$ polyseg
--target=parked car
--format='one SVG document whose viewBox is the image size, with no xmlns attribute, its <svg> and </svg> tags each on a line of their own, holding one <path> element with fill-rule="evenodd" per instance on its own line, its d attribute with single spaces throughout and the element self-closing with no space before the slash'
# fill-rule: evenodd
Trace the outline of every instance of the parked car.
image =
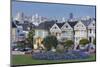
<svg viewBox="0 0 100 67">
<path fill-rule="evenodd" d="M 15 48 L 12 50 L 16 51 L 19 51 L 19 48 Z"/>
<path fill-rule="evenodd" d="M 22 48 L 17 48 L 19 47 L 12 49 L 15 51 L 24 51 L 24 49 Z"/>
<path fill-rule="evenodd" d="M 33 48 L 27 48 L 29 47 L 25 48 L 25 54 L 31 54 L 33 50 L 31 49 Z"/>
</svg>

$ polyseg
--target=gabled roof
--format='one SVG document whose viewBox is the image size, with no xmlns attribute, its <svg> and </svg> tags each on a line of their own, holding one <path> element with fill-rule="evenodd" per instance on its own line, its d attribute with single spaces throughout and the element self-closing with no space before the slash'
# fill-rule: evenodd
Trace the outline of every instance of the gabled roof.
<svg viewBox="0 0 100 67">
<path fill-rule="evenodd" d="M 20 21 L 15 20 L 14 22 L 17 26 L 21 26 L 22 24 L 21 25 Z"/>
<path fill-rule="evenodd" d="M 95 18 L 91 18 L 88 20 L 81 20 L 85 26 L 87 26 L 93 21 L 95 21 Z"/>
<path fill-rule="evenodd" d="M 36 27 L 34 24 L 30 23 L 30 27 L 31 29 L 35 29 Z"/>
<path fill-rule="evenodd" d="M 66 23 L 56 23 L 59 28 L 60 28 Z"/>
<path fill-rule="evenodd" d="M 10 22 L 12 23 L 12 28 L 16 28 L 17 27 L 15 23 L 14 22 Z"/>
<path fill-rule="evenodd" d="M 56 23 L 58 22 L 54 20 L 48 21 L 46 21 L 41 23 L 37 26 L 36 26 L 29 21 L 24 21 L 24 23 L 20 23 L 20 21 L 16 21 L 16 20 L 12 22 L 12 27 L 22 26 L 22 27 L 24 31 L 28 31 L 28 28 L 33 29 L 37 29 L 50 30 L 50 28 L 55 24 L 60 28 L 67 22 L 58 23 Z M 92 18 L 88 20 L 79 20 L 86 26 L 88 26 L 92 21 L 96 21 L 96 19 L 94 18 Z M 69 25 L 73 28 L 74 28 L 74 26 L 78 23 L 78 19 L 77 21 L 67 21 Z"/>
<path fill-rule="evenodd" d="M 49 30 L 54 24 L 55 23 L 57 22 L 53 21 L 46 21 L 44 22 L 39 24 L 36 28 L 37 29 Z"/>
<path fill-rule="evenodd" d="M 29 27 L 27 24 L 23 24 L 22 26 L 24 31 L 28 31 L 28 27 Z"/>
<path fill-rule="evenodd" d="M 81 20 L 82 23 L 86 26 L 88 26 L 91 22 L 91 20 Z"/>
<path fill-rule="evenodd" d="M 35 25 L 31 23 L 28 21 L 22 21 L 25 23 L 20 23 L 20 21 L 14 21 L 16 25 L 17 26 L 21 26 L 22 27 L 24 31 L 28 31 L 28 28 L 32 29 L 35 28 Z"/>
<path fill-rule="evenodd" d="M 74 27 L 77 23 L 79 21 L 68 21 L 69 24 L 73 29 Z"/>
<path fill-rule="evenodd" d="M 24 23 L 22 25 L 24 31 L 28 31 L 29 29 L 28 28 L 32 29 L 36 28 L 34 27 L 36 26 L 28 21 L 24 21 Z"/>
</svg>

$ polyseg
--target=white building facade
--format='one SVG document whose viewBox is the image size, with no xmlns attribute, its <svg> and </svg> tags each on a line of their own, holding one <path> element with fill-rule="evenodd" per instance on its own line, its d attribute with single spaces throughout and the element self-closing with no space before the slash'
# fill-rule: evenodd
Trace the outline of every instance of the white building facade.
<svg viewBox="0 0 100 67">
<path fill-rule="evenodd" d="M 78 21 L 78 22 L 74 27 L 74 32 L 75 32 L 74 36 L 75 40 L 74 38 L 74 44 L 78 45 L 80 40 L 83 39 L 87 39 L 87 31 L 86 27 L 83 23 L 82 21 Z"/>
<path fill-rule="evenodd" d="M 50 29 L 51 36 L 52 35 L 56 36 L 58 40 L 60 40 L 62 31 L 61 30 L 57 24 L 55 23 Z"/>
<path fill-rule="evenodd" d="M 43 22 L 48 21 L 50 21 L 46 18 L 42 17 L 37 14 L 33 15 L 31 18 L 31 20 L 24 19 L 26 18 L 23 13 L 18 13 L 16 17 L 13 19 L 19 21 L 20 23 L 25 24 L 24 21 L 26 21 L 26 20 L 33 24 L 34 26 L 35 24 L 34 30 L 35 28 L 35 35 L 34 37 L 35 41 L 34 48 L 36 49 L 38 48 L 37 44 L 41 44 L 43 48 L 43 44 L 41 43 L 45 37 L 49 35 L 49 34 L 52 35 L 56 36 L 58 40 L 59 41 L 63 41 L 61 42 L 68 40 L 73 40 L 75 45 L 78 45 L 80 40 L 83 39 L 88 39 L 92 44 L 93 42 L 93 41 L 96 37 L 96 21 L 94 20 L 89 21 L 89 24 L 87 25 L 85 25 L 83 21 L 80 21 L 84 19 L 77 20 L 77 23 L 74 24 L 73 22 L 75 21 L 73 20 L 72 19 L 70 23 L 63 18 L 62 21 L 63 22 L 57 23 L 59 22 L 55 22 L 52 26 L 50 26 L 49 25 L 52 21 L 48 24 L 48 26 L 45 25 L 46 23 Z M 20 26 L 17 26 L 16 33 L 17 31 L 16 35 L 18 35 L 23 32 L 24 33 L 27 35 L 25 36 L 26 38 L 29 31 L 28 30 L 24 31 L 22 27 L 23 26 L 18 25 Z M 21 37 L 17 37 L 16 41 L 17 40 L 20 40 L 18 39 L 23 40 L 24 38 L 24 37 L 23 35 L 21 39 Z M 39 23 L 40 24 L 42 23 L 45 23 L 43 24 L 42 25 L 42 26 L 40 25 L 39 27 Z M 88 20 L 90 19 L 86 19 L 84 20 Z M 47 27 L 48 29 L 48 30 L 46 29 Z"/>
<path fill-rule="evenodd" d="M 61 32 L 61 37 L 62 41 L 71 40 L 73 40 L 73 29 L 68 22 L 64 22 L 66 23 L 61 27 L 62 34 Z"/>
<path fill-rule="evenodd" d="M 95 28 L 96 24 L 94 20 L 88 25 L 88 39 L 92 44 L 94 39 L 95 39 L 96 35 L 96 26 Z"/>
</svg>

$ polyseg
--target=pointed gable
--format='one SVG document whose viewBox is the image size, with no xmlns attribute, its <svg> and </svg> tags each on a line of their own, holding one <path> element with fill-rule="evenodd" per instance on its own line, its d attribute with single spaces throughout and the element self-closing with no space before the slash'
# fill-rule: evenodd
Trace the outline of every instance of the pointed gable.
<svg viewBox="0 0 100 67">
<path fill-rule="evenodd" d="M 63 26 L 61 28 L 62 32 L 63 31 L 70 29 L 68 30 L 73 30 L 73 29 L 69 24 L 68 22 L 65 22 Z"/>
<path fill-rule="evenodd" d="M 56 23 L 59 28 L 60 28 L 66 23 Z"/>
<path fill-rule="evenodd" d="M 88 29 L 93 28 L 95 29 L 96 25 L 96 24 L 95 20 L 92 20 L 88 26 Z"/>
<path fill-rule="evenodd" d="M 61 32 L 61 30 L 57 24 L 56 23 L 50 28 L 50 32 Z"/>
<path fill-rule="evenodd" d="M 16 24 L 13 22 L 12 23 L 12 28 L 17 28 Z"/>
<path fill-rule="evenodd" d="M 68 21 L 69 25 L 73 28 L 74 28 L 74 26 L 79 22 L 77 21 Z"/>
<path fill-rule="evenodd" d="M 46 21 L 44 22 L 39 24 L 36 28 L 36 29 L 49 30 L 50 30 L 50 28 L 57 22 L 53 21 Z"/>
<path fill-rule="evenodd" d="M 82 21 L 78 21 L 76 25 L 74 26 L 74 30 L 86 30 L 86 27 Z"/>
</svg>

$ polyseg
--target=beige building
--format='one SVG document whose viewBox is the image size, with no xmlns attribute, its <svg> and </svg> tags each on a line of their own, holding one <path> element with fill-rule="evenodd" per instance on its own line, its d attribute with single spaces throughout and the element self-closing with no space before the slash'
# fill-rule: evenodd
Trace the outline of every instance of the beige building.
<svg viewBox="0 0 100 67">
<path fill-rule="evenodd" d="M 17 29 L 15 24 L 13 23 L 15 22 L 12 22 L 11 35 L 11 39 L 12 47 L 13 45 L 17 40 L 16 37 L 17 39 L 16 35 L 18 35 L 16 33 Z"/>
</svg>

